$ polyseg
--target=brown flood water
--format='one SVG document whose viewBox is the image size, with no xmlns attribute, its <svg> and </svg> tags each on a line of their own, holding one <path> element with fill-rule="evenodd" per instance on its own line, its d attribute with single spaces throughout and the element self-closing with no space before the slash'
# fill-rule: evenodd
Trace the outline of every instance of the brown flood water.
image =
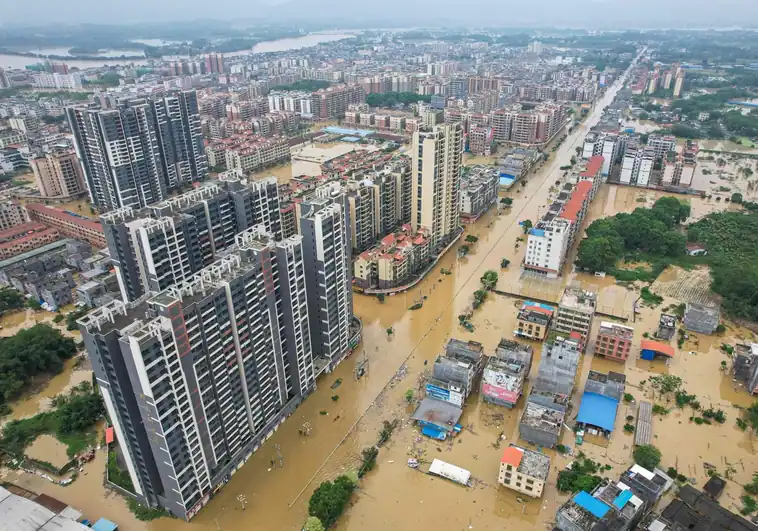
<svg viewBox="0 0 758 531">
<path fill-rule="evenodd" d="M 425 370 L 450 337 L 479 340 L 490 354 L 501 337 L 512 337 L 518 300 L 492 295 L 473 316 L 473 334 L 459 327 L 457 316 L 468 308 L 483 273 L 490 269 L 500 272 L 499 289 L 556 301 L 566 281 L 574 281 L 599 292 L 600 304 L 618 314 L 629 313 L 636 294 L 606 278 L 569 274 L 557 282 L 520 277 L 519 265 L 525 246 L 514 247 L 522 233 L 517 221 L 536 218 L 549 200 L 551 186 L 561 173 L 557 168 L 570 157 L 609 100 L 607 95 L 590 117 L 569 136 L 549 162 L 522 187 L 512 189 L 513 207 L 500 215 L 491 212 L 466 230 L 480 237 L 468 257 L 458 260 L 454 249 L 441 259 L 439 266 L 412 291 L 380 301 L 355 295 L 355 311 L 364 321 L 362 349 L 369 361 L 369 374 L 356 382 L 352 372 L 362 355 L 360 351 L 318 382 L 320 386 L 191 523 L 163 519 L 147 524 L 132 519 L 123 502 L 100 487 L 103 454 L 84 468 L 89 474 L 66 489 L 28 476 L 24 486 L 58 497 L 94 517 L 104 516 L 118 522 L 123 531 L 298 530 L 306 518 L 309 496 L 318 483 L 356 467 L 361 449 L 376 442 L 381 421 L 395 418 L 402 421 L 389 444 L 380 451 L 377 469 L 369 474 L 335 529 L 416 531 L 420 529 L 533 529 L 553 521 L 556 508 L 567 498 L 555 489 L 557 472 L 569 459 L 546 450 L 555 459 L 543 499 L 520 502 L 514 492 L 498 487 L 496 481 L 502 448 L 516 439 L 524 399 L 514 411 L 483 404 L 475 393 L 468 399 L 461 422 L 466 428 L 454 441 L 441 444 L 419 436 L 418 430 L 406 422 L 412 411 L 403 398 L 407 389 L 416 389 Z M 720 340 L 702 339 L 695 355 L 689 342 L 667 367 L 660 362 L 639 362 L 633 354 L 624 366 L 592 356 L 592 342 L 583 361 L 574 400 L 575 410 L 589 369 L 625 371 L 630 392 L 641 400 L 646 390 L 638 386 L 653 373 L 668 372 L 682 377 L 689 392 L 697 394 L 702 404 L 724 408 L 729 419 L 724 426 L 697 426 L 688 422 L 689 412 L 675 410 L 654 422 L 654 443 L 663 451 L 663 466 L 675 465 L 701 483 L 705 477 L 701 462 L 708 461 L 724 472 L 727 458 L 735 467 L 734 480 L 747 482 L 753 470 L 740 464 L 755 463 L 754 440 L 734 427 L 735 405 L 750 404 L 749 396 L 733 390 L 730 377 L 720 374 Z M 635 406 L 622 405 L 613 437 L 607 446 L 583 445 L 581 450 L 614 467 L 608 474 L 617 476 L 630 462 L 633 437 L 621 429 L 628 414 L 637 415 Z M 600 217 L 620 211 L 629 211 L 658 196 L 655 192 L 604 186 L 592 206 L 591 217 Z M 465 488 L 405 467 L 408 455 L 442 459 L 471 471 L 477 486 Z M 655 309 L 644 308 L 635 323 L 635 343 L 655 327 L 661 310 L 670 300 Z M 269 467 L 277 456 L 274 445 L 279 445 L 285 467 Z M 693 213 L 702 214 L 711 206 L 693 199 Z M 306 421 L 312 425 L 311 436 L 298 436 L 298 429 Z M 736 499 L 741 488 L 731 481 L 726 494 Z M 235 498 L 242 493 L 249 500 L 244 513 Z M 413 312 L 406 308 L 426 296 L 422 309 Z M 513 262 L 509 270 L 500 270 L 499 263 L 504 256 Z M 574 447 L 573 437 L 564 431 L 562 443 Z M 329 387 L 339 377 L 342 385 L 334 391 Z M 532 367 L 536 373 L 540 348 L 536 343 L 537 358 Z M 440 268 L 450 269 L 452 275 L 441 275 Z M 329 398 L 335 393 L 341 397 L 336 403 Z"/>
</svg>

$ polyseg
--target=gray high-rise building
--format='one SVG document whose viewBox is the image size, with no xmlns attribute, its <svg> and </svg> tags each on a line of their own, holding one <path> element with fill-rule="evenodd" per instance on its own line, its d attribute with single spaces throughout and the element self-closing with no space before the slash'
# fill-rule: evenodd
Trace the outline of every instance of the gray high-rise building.
<svg viewBox="0 0 758 531">
<path fill-rule="evenodd" d="M 305 270 L 308 287 L 308 301 L 313 355 L 319 372 L 323 369 L 331 370 L 350 352 L 350 328 L 353 314 L 352 301 L 352 274 L 350 258 L 350 222 L 344 193 L 335 196 L 312 199 L 301 204 L 300 230 L 303 240 Z"/>
<path fill-rule="evenodd" d="M 221 252 L 234 244 L 236 235 L 244 230 L 261 225 L 276 239 L 282 238 L 276 178 L 268 178 L 248 183 L 238 179 L 228 178 L 201 185 L 191 191 L 138 210 L 130 207 L 119 208 L 101 216 L 101 222 L 116 271 L 123 300 L 134 301 L 149 292 L 159 292 L 189 277 L 215 260 Z"/>
<path fill-rule="evenodd" d="M 195 91 L 175 93 L 152 99 L 136 99 L 120 102 L 111 110 L 92 105 L 67 108 L 67 114 L 73 132 L 77 153 L 81 161 L 91 201 L 103 212 L 122 207 L 142 208 L 165 199 L 170 190 L 185 184 L 206 179 L 208 172 Z"/>
<path fill-rule="evenodd" d="M 176 285 L 130 304 L 116 301 L 97 309 L 78 322 L 121 451 L 138 500 L 152 507 L 161 506 L 180 518 L 190 519 L 207 503 L 210 497 L 315 387 L 307 293 L 311 289 L 306 280 L 302 237 L 296 236 L 277 242 L 260 226 L 237 234 L 235 246 L 224 256 Z"/>
</svg>

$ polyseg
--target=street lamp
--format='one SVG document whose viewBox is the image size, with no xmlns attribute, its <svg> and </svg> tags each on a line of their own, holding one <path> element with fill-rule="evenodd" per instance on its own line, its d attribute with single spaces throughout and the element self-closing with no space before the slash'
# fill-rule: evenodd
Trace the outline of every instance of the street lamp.
<svg viewBox="0 0 758 531">
<path fill-rule="evenodd" d="M 244 494 L 240 494 L 235 498 L 240 502 L 243 512 L 245 509 L 245 504 L 247 503 L 247 499 L 245 495 Z"/>
</svg>

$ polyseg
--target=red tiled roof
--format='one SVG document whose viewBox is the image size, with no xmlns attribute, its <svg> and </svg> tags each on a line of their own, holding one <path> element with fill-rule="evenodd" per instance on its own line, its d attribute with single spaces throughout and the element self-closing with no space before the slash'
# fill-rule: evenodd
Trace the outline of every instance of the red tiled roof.
<svg viewBox="0 0 758 531">
<path fill-rule="evenodd" d="M 604 161 L 604 157 L 599 155 L 595 155 L 590 158 L 584 171 L 579 175 L 582 177 L 596 177 L 602 167 Z"/>
<path fill-rule="evenodd" d="M 643 340 L 641 343 L 641 350 L 651 350 L 658 353 L 665 355 L 669 357 L 674 357 L 675 353 L 674 348 L 670 345 L 663 343 L 650 340 Z"/>
<path fill-rule="evenodd" d="M 501 463 L 509 464 L 515 468 L 518 468 L 523 457 L 524 453 L 522 449 L 514 447 L 508 447 L 504 451 Z"/>
<path fill-rule="evenodd" d="M 553 315 L 553 311 L 543 307 L 536 305 L 529 305 L 525 304 L 524 306 L 531 311 L 534 311 L 538 313 L 542 313 L 551 316 Z"/>
<path fill-rule="evenodd" d="M 576 223 L 578 214 L 582 207 L 583 203 L 588 196 L 593 184 L 589 181 L 580 181 L 577 185 L 568 201 L 564 206 L 562 211 L 560 217 Z"/>
<path fill-rule="evenodd" d="M 95 231 L 103 233 L 103 228 L 99 221 L 90 220 L 84 217 L 79 217 L 62 210 L 46 205 L 34 203 L 26 204 L 27 211 L 36 212 L 42 215 L 46 215 Z"/>
</svg>

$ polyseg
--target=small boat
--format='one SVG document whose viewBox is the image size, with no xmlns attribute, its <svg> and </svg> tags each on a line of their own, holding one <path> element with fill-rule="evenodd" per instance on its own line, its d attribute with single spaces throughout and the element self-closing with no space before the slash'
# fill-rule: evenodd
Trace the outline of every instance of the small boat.
<svg viewBox="0 0 758 531">
<path fill-rule="evenodd" d="M 418 468 L 419 464 L 419 462 L 417 459 L 413 458 L 409 458 L 407 464 L 408 467 L 413 468 Z"/>
</svg>

